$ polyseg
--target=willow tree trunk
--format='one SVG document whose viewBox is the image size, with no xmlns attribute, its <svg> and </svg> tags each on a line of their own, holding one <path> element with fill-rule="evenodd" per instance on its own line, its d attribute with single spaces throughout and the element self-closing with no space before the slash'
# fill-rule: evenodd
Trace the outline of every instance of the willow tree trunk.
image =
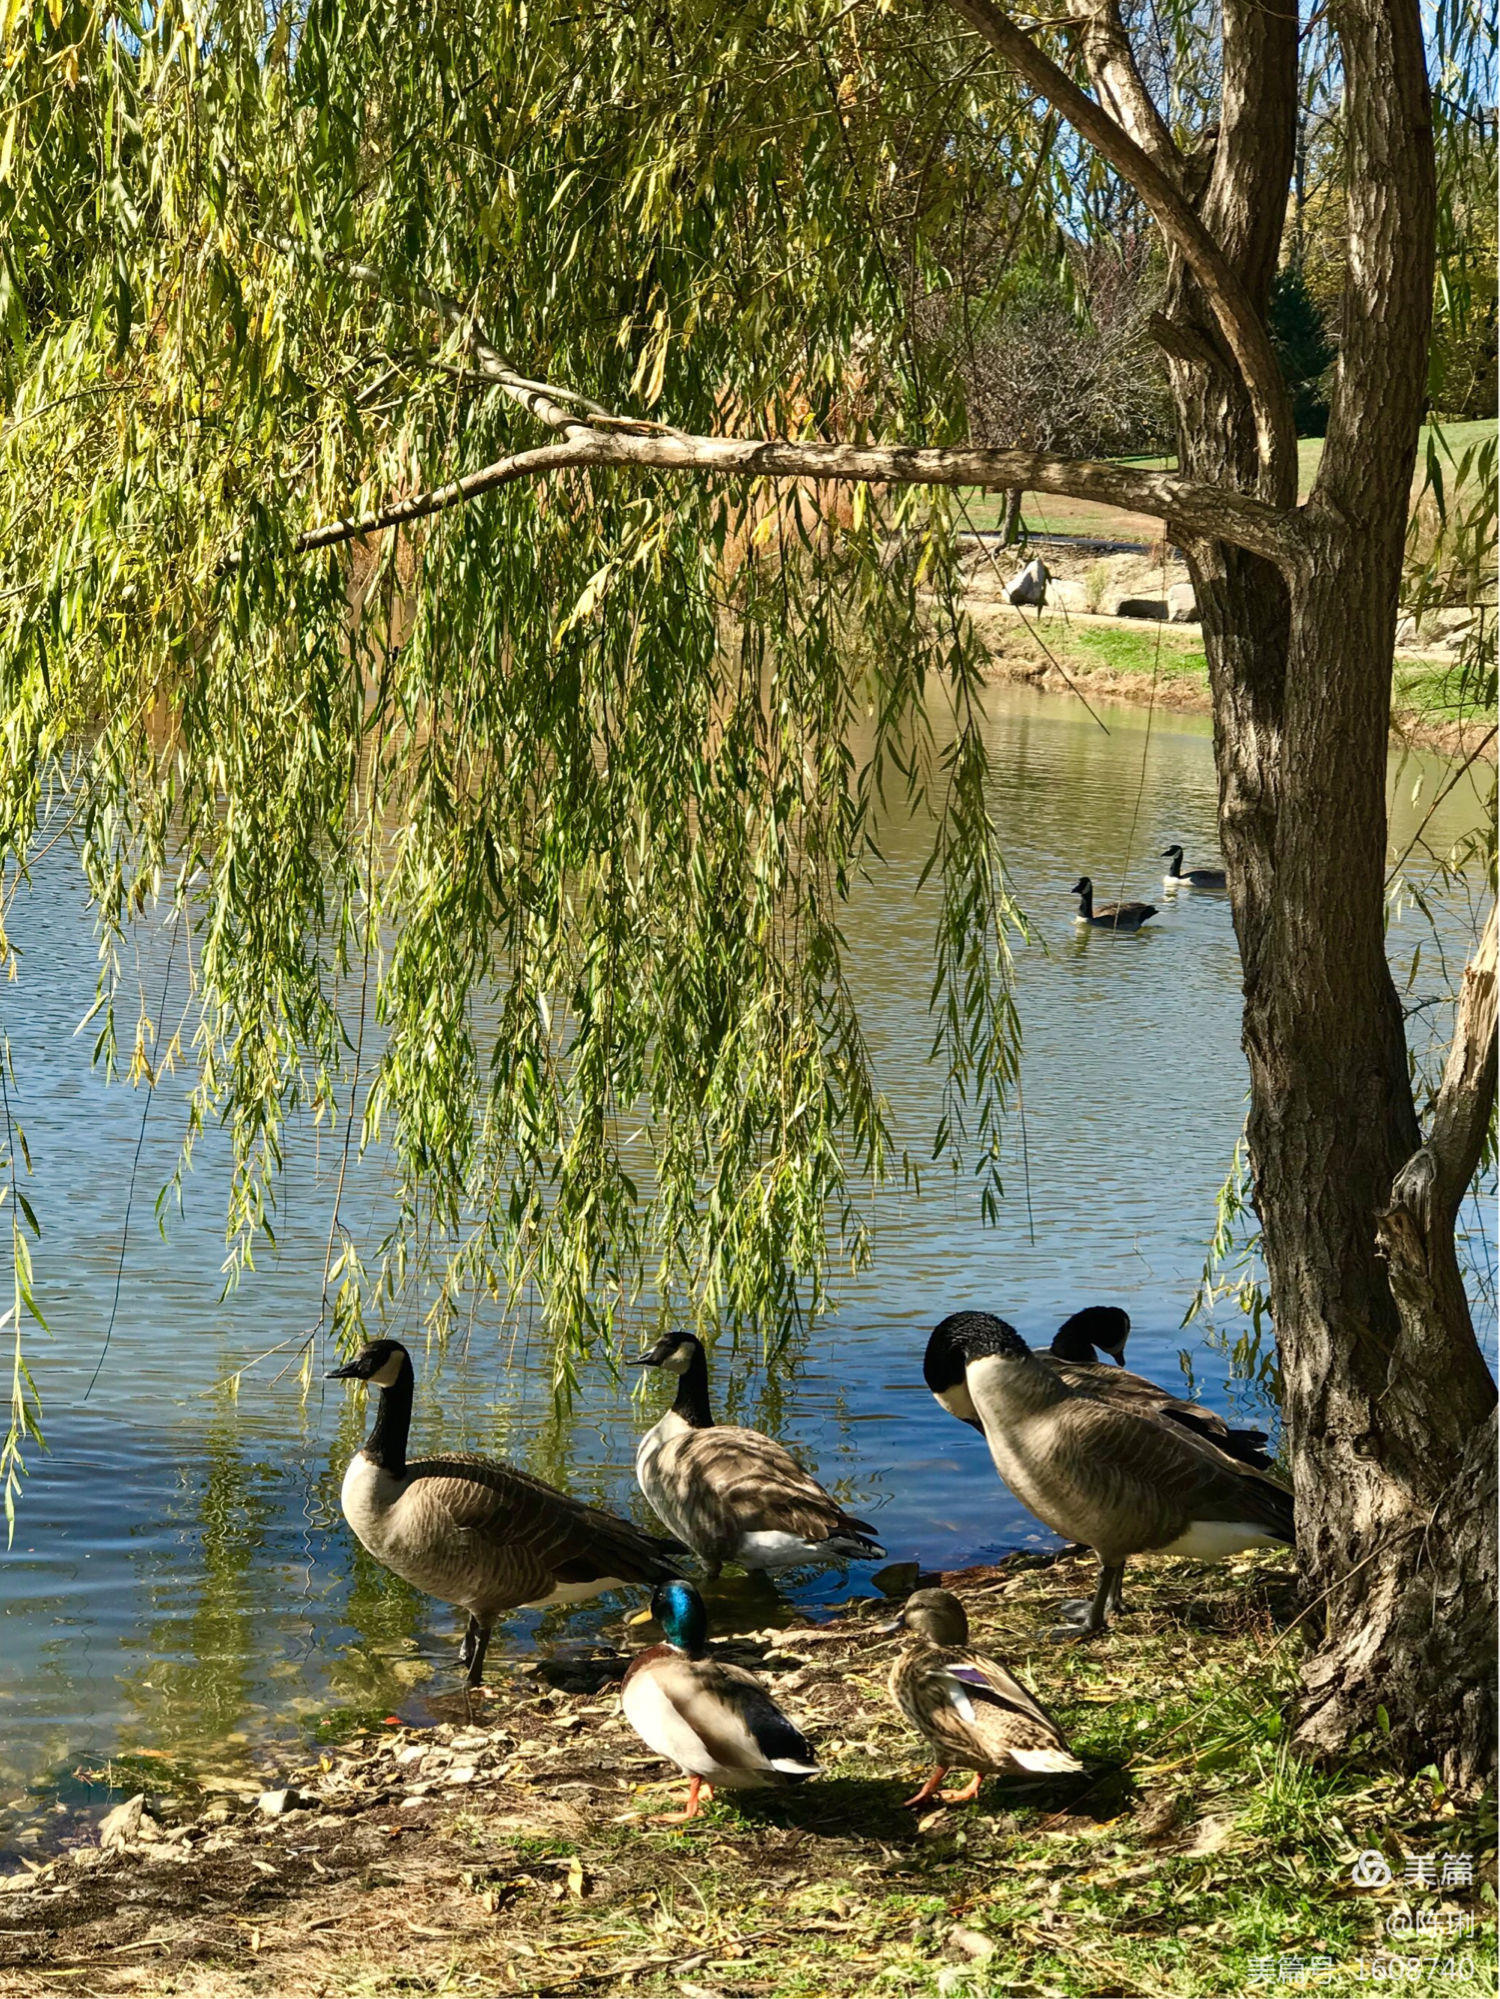
<svg viewBox="0 0 1500 1999">
<path fill-rule="evenodd" d="M 1221 831 L 1244 970 L 1244 1043 L 1251 1071 L 1250 1155 L 1284 1375 L 1302 1568 L 1314 1619 L 1299 1734 L 1305 1746 L 1332 1751 L 1385 1710 L 1400 1752 L 1468 1786 L 1494 1766 L 1495 1575 L 1494 1386 L 1475 1340 L 1453 1247 L 1453 1226 L 1494 1091 L 1492 970 L 1488 1042 L 1456 1089 L 1454 1119 L 1465 1135 L 1435 1167 L 1414 1113 L 1401 1009 L 1385 956 L 1386 778 L 1394 624 L 1426 365 L 1433 268 L 1434 164 L 1423 49 L 1416 0 L 1345 0 L 1336 12 L 1345 65 L 1349 165 L 1350 274 L 1334 408 L 1319 475 L 1305 510 L 1306 555 L 1289 577 L 1227 544 L 1199 539 L 1185 545 L 1202 608 L 1214 703 Z M 1222 128 L 1198 210 L 1263 315 L 1275 269 L 1295 147 L 1297 19 L 1287 0 L 1226 0 Z M 1185 469 L 1251 491 L 1258 464 L 1249 410 L 1230 367 L 1192 357 L 1221 344 L 1212 317 L 1189 277 L 1176 270 L 1166 318 Z"/>
</svg>

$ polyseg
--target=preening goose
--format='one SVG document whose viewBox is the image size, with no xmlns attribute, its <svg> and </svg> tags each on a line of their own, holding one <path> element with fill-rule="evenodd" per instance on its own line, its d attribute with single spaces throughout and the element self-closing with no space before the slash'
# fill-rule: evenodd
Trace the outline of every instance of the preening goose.
<svg viewBox="0 0 1500 1999">
<path fill-rule="evenodd" d="M 579 1502 L 515 1467 L 475 1455 L 456 1453 L 410 1462 L 406 1454 L 415 1380 L 408 1350 L 393 1340 L 377 1340 L 327 1378 L 361 1381 L 380 1391 L 374 1427 L 343 1476 L 341 1510 L 359 1540 L 377 1560 L 413 1586 L 469 1612 L 461 1655 L 470 1687 L 479 1684 L 492 1625 L 501 1614 L 516 1608 L 579 1600 L 628 1585 L 647 1586 L 680 1575 L 676 1547 L 601 1509 Z"/>
<path fill-rule="evenodd" d="M 1272 1468 L 1263 1448 L 1268 1439 L 1265 1431 L 1231 1429 L 1217 1412 L 1181 1398 L 1140 1375 L 1123 1371 L 1123 1355 L 1130 1328 L 1129 1315 L 1117 1307 L 1088 1307 L 1071 1316 L 1059 1329 L 1048 1352 L 1035 1355 L 1040 1363 L 1054 1370 L 1070 1387 L 1082 1389 L 1117 1405 L 1150 1409 L 1205 1437 L 1245 1465 L 1264 1470 Z M 945 1409 L 983 1434 L 983 1427 L 968 1391 L 965 1358 L 959 1335 L 968 1320 L 990 1316 L 960 1313 L 944 1318 L 930 1335 L 924 1357 L 924 1376 L 932 1393 Z M 1108 1368 L 1095 1360 L 1096 1346 L 1112 1354 L 1115 1365 Z"/>
<path fill-rule="evenodd" d="M 678 1377 L 674 1404 L 642 1441 L 636 1455 L 636 1473 L 642 1491 L 661 1521 L 707 1563 L 711 1577 L 729 1560 L 753 1570 L 771 1571 L 808 1564 L 883 1557 L 869 1525 L 852 1517 L 773 1439 L 747 1428 L 715 1425 L 709 1404 L 706 1360 L 701 1342 L 689 1332 L 669 1332 L 632 1364 L 660 1368 Z"/>
<path fill-rule="evenodd" d="M 1145 1404 L 1201 1435 L 1244 1464 L 1260 1470 L 1270 1470 L 1273 1464 L 1264 1449 L 1269 1437 L 1264 1430 L 1231 1428 L 1219 1413 L 1177 1395 L 1146 1378 L 1124 1370 L 1124 1353 L 1130 1330 L 1130 1316 L 1117 1307 L 1085 1307 L 1065 1321 L 1054 1336 L 1048 1353 L 1037 1357 L 1056 1368 L 1071 1385 L 1090 1387 L 1093 1392 L 1124 1405 Z M 1096 1363 L 1095 1348 L 1108 1352 L 1115 1363 L 1112 1370 Z"/>
<path fill-rule="evenodd" d="M 707 1614 L 698 1592 L 685 1581 L 662 1584 L 653 1592 L 652 1611 L 667 1641 L 638 1653 L 625 1674 L 621 1696 L 623 1713 L 643 1742 L 684 1771 L 691 1781 L 684 1811 L 660 1815 L 662 1822 L 680 1822 L 698 1815 L 703 1790 L 712 1798 L 714 1787 L 748 1789 L 804 1780 L 818 1772 L 816 1753 L 756 1678 L 743 1668 L 707 1656 Z"/>
<path fill-rule="evenodd" d="M 1033 1694 L 999 1662 L 970 1649 L 967 1619 L 962 1603 L 947 1590 L 927 1589 L 910 1596 L 898 1618 L 880 1630 L 905 1630 L 908 1641 L 892 1667 L 887 1685 L 892 1699 L 909 1722 L 938 1751 L 939 1763 L 920 1789 L 904 1803 L 915 1807 L 938 1793 L 944 1803 L 966 1802 L 977 1796 L 984 1775 L 1031 1776 L 1080 1772 L 1084 1766 L 1072 1755 L 1062 1731 Z M 937 1793 L 949 1767 L 972 1769 L 972 1782 L 962 1791 Z"/>
<path fill-rule="evenodd" d="M 1226 872 L 1221 869 L 1201 868 L 1184 870 L 1182 866 L 1184 851 L 1182 845 L 1175 844 L 1163 850 L 1162 857 L 1170 859 L 1171 865 L 1164 879 L 1164 887 L 1170 891 L 1185 886 L 1202 889 L 1222 890 L 1227 886 Z"/>
<path fill-rule="evenodd" d="M 1023 1505 L 1056 1533 L 1094 1548 L 1102 1569 L 1092 1603 L 1064 1606 L 1070 1617 L 1087 1610 L 1073 1631 L 1098 1632 L 1119 1607 L 1120 1577 L 1130 1555 L 1151 1552 L 1219 1559 L 1253 1546 L 1294 1545 L 1292 1496 L 1277 1480 L 1244 1465 L 1205 1437 L 1154 1408 L 1117 1402 L 1068 1381 L 1026 1345 L 1014 1328 L 990 1314 L 960 1314 L 949 1333 L 964 1357 L 966 1388 L 1000 1477 Z"/>
<path fill-rule="evenodd" d="M 1137 902 L 1112 903 L 1095 909 L 1093 901 L 1093 885 L 1090 877 L 1081 877 L 1070 892 L 1080 898 L 1080 906 L 1075 921 L 1081 925 L 1111 929 L 1122 933 L 1136 931 L 1157 912 L 1155 906 Z"/>
</svg>

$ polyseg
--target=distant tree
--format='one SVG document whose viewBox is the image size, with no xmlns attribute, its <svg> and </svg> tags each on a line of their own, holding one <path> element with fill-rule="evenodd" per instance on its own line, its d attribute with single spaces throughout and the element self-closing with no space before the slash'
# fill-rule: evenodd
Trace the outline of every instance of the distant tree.
<svg viewBox="0 0 1500 1999">
<path fill-rule="evenodd" d="M 1298 436 L 1322 437 L 1326 430 L 1329 410 L 1328 371 L 1336 351 L 1300 268 L 1288 263 L 1278 271 L 1272 290 L 1269 312 L 1269 328 L 1274 348 L 1292 401 L 1293 416 Z"/>
<path fill-rule="evenodd" d="M 971 317 L 946 298 L 937 336 L 949 345 L 965 394 L 972 436 L 986 445 L 1101 458 L 1169 450 L 1175 432 L 1164 359 L 1151 336 L 1151 321 L 1162 300 L 1163 272 L 1153 264 L 1148 241 L 1140 238 L 1121 249 L 1111 245 L 1090 253 L 1079 245 L 1068 259 L 1072 284 L 1034 268 L 1002 274 L 1000 300 L 984 311 L 976 334 Z M 1014 489 L 1007 497 L 1004 540 L 1014 540 L 1022 493 Z"/>
</svg>

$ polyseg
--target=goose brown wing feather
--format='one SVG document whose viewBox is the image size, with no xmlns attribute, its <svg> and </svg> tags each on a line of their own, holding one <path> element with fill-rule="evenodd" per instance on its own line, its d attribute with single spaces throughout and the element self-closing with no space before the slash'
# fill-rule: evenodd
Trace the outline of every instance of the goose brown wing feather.
<svg viewBox="0 0 1500 1999">
<path fill-rule="evenodd" d="M 728 1543 L 745 1531 L 784 1532 L 816 1544 L 844 1531 L 868 1536 L 875 1530 L 847 1513 L 779 1443 L 761 1433 L 732 1426 L 715 1426 L 673 1439 L 661 1452 L 661 1474 L 673 1480 L 681 1508 Z"/>
<path fill-rule="evenodd" d="M 403 1500 L 440 1509 L 456 1532 L 474 1538 L 504 1570 L 507 1589 L 513 1589 L 515 1603 L 527 1602 L 562 1583 L 585 1583 L 607 1577 L 644 1585 L 680 1574 L 676 1544 L 648 1534 L 614 1514 L 571 1497 L 518 1468 L 466 1453 L 410 1463 Z"/>
<path fill-rule="evenodd" d="M 1246 1467 L 1204 1437 L 1144 1410 L 1117 1409 L 1086 1395 L 1074 1395 L 1055 1411 L 1058 1462 L 1100 1489 L 1108 1505 L 1130 1511 L 1151 1534 L 1139 1544 L 1144 1549 L 1174 1540 L 1186 1520 L 1248 1522 L 1290 1539 L 1291 1495 L 1277 1481 Z"/>
<path fill-rule="evenodd" d="M 1130 1371 L 1094 1363 L 1064 1360 L 1049 1353 L 1035 1356 L 1074 1389 L 1096 1395 L 1111 1403 L 1139 1406 L 1144 1412 L 1160 1414 L 1211 1442 L 1242 1464 L 1268 1471 L 1271 1463 L 1260 1448 L 1268 1440 L 1264 1431 L 1232 1429 L 1221 1415 L 1203 1405 L 1174 1396 L 1157 1384 Z"/>
</svg>

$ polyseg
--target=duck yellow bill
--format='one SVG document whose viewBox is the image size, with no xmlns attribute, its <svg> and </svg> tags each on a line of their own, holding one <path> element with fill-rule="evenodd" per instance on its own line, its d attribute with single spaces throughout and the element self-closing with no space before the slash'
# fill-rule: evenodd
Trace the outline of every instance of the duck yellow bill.
<svg viewBox="0 0 1500 1999">
<path fill-rule="evenodd" d="M 632 1627 L 651 1623 L 653 1616 L 652 1610 L 648 1607 L 628 1616 L 626 1620 L 627 1626 Z"/>
</svg>

